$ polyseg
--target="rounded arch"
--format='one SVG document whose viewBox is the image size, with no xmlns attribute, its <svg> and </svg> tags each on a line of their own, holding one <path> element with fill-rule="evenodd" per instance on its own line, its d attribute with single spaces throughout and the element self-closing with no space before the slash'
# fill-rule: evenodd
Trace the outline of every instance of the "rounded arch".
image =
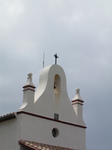
<svg viewBox="0 0 112 150">
<path fill-rule="evenodd" d="M 60 94 L 61 81 L 60 77 L 57 73 L 54 77 L 54 93 L 59 94 Z"/>
</svg>

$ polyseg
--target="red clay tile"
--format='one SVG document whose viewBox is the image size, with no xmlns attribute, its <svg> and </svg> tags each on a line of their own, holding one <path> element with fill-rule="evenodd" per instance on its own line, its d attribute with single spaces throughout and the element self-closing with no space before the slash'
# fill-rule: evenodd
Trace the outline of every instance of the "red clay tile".
<svg viewBox="0 0 112 150">
<path fill-rule="evenodd" d="M 28 141 L 24 140 L 20 140 L 19 143 L 21 145 L 23 145 L 30 148 L 34 150 L 73 150 L 73 149 L 62 147 L 56 146 L 45 144 L 40 143 L 36 142 Z"/>
</svg>

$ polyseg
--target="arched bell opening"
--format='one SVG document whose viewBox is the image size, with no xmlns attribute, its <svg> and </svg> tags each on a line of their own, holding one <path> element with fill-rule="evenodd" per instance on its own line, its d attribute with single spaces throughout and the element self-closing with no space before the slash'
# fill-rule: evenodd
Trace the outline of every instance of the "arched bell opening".
<svg viewBox="0 0 112 150">
<path fill-rule="evenodd" d="M 54 78 L 54 93 L 59 94 L 60 94 L 60 83 L 61 85 L 60 81 L 60 77 L 57 73 Z"/>
<path fill-rule="evenodd" d="M 59 75 L 57 73 L 54 78 L 54 90 L 55 100 L 55 104 L 54 117 L 55 120 L 59 120 L 59 114 L 60 100 L 60 92 L 61 80 Z"/>
</svg>

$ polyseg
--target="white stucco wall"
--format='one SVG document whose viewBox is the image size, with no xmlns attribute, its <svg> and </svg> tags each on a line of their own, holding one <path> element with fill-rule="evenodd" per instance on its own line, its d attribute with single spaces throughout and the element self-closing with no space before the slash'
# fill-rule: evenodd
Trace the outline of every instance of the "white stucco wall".
<svg viewBox="0 0 112 150">
<path fill-rule="evenodd" d="M 17 119 L 13 119 L 0 123 L 0 149 L 3 150 L 20 150 L 20 146 L 18 143 L 19 140 L 26 140 L 43 143 L 53 145 L 71 148 L 79 150 L 86 150 L 86 141 L 85 129 L 83 128 L 77 127 L 72 125 L 66 124 L 59 122 L 46 119 L 37 117 L 31 115 L 23 114 L 22 113 L 17 115 Z M 52 130 L 53 128 L 57 128 L 59 130 L 59 134 L 55 139 L 52 134 Z M 22 148 L 21 146 L 21 150 L 23 150 Z"/>
<path fill-rule="evenodd" d="M 54 145 L 71 148 L 81 150 L 86 150 L 85 133 L 85 129 L 83 128 L 78 127 L 54 121 L 45 119 L 32 116 L 25 114 L 18 114 L 20 115 L 22 119 L 21 122 L 22 122 L 21 127 L 21 139 L 38 142 L 47 144 Z M 59 134 L 55 139 L 52 135 L 52 130 L 53 128 L 57 128 L 59 130 Z"/>
<path fill-rule="evenodd" d="M 19 147 L 18 142 L 18 141 L 20 137 L 20 130 L 21 132 L 20 128 L 19 123 L 17 119 L 10 119 L 12 120 L 8 120 L 0 123 L 0 150 L 19 150 L 20 145 Z"/>
</svg>

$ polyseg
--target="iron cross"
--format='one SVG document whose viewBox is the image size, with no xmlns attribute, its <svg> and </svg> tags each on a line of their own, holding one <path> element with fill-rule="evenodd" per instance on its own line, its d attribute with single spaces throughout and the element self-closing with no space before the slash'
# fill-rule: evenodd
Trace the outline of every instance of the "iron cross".
<svg viewBox="0 0 112 150">
<path fill-rule="evenodd" d="M 57 59 L 60 57 L 57 56 L 57 52 L 54 56 L 55 58 L 55 64 L 57 64 Z"/>
</svg>

